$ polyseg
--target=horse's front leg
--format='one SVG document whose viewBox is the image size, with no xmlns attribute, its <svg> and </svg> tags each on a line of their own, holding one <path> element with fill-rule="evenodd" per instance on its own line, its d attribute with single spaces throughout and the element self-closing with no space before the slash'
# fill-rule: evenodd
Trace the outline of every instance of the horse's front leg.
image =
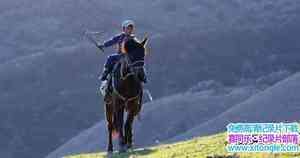
<svg viewBox="0 0 300 158">
<path fill-rule="evenodd" d="M 133 138 L 132 130 L 132 126 L 134 119 L 134 113 L 130 112 L 129 112 L 127 116 L 126 122 L 125 125 L 125 143 L 128 149 L 131 148 L 132 148 L 132 136 Z"/>
<path fill-rule="evenodd" d="M 119 108 L 116 113 L 117 117 L 116 116 L 117 126 L 118 129 L 117 129 L 119 136 L 119 152 L 126 152 L 125 143 L 125 141 L 123 131 L 123 127 L 124 119 L 123 121 L 124 113 L 124 108 Z"/>
<path fill-rule="evenodd" d="M 112 105 L 107 103 L 105 103 L 106 111 L 107 126 L 108 132 L 108 142 L 107 151 L 108 153 L 112 153 L 113 151 L 112 135 L 113 129 L 114 131 L 113 127 L 114 129 L 113 122 L 113 112 Z"/>
</svg>

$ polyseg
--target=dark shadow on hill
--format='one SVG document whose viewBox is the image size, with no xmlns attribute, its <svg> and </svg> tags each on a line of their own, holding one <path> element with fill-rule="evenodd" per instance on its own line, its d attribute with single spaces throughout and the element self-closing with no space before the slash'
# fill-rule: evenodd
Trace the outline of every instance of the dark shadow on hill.
<svg viewBox="0 0 300 158">
<path fill-rule="evenodd" d="M 156 149 L 150 149 L 140 148 L 138 149 L 130 150 L 124 153 L 118 153 L 118 151 L 114 151 L 112 155 L 110 156 L 106 155 L 108 154 L 106 152 L 104 156 L 106 158 L 129 158 L 139 156 L 147 155 L 152 153 L 155 152 Z M 87 154 L 87 155 L 92 154 L 97 154 L 95 153 L 84 153 L 84 155 Z M 102 153 L 101 155 L 103 156 Z M 82 152 L 81 154 L 83 154 Z M 70 154 L 69 156 L 71 156 Z M 80 155 L 79 157 L 81 157 Z"/>
<path fill-rule="evenodd" d="M 112 158 L 128 158 L 137 156 L 141 156 L 150 154 L 156 151 L 154 150 L 156 149 L 147 149 L 141 148 L 143 149 L 138 149 L 134 150 L 124 153 L 120 154 L 116 152 L 117 153 L 113 153 Z"/>
</svg>

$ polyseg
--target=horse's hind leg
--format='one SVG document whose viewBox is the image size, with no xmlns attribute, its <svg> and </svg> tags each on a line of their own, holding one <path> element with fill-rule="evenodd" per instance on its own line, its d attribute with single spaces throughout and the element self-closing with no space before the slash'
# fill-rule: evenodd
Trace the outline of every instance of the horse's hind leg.
<svg viewBox="0 0 300 158">
<path fill-rule="evenodd" d="M 127 116 L 127 119 L 125 125 L 125 142 L 127 146 L 127 148 L 132 148 L 132 135 L 133 137 L 132 130 L 132 126 L 134 119 L 134 113 L 130 112 L 129 112 Z"/>
</svg>

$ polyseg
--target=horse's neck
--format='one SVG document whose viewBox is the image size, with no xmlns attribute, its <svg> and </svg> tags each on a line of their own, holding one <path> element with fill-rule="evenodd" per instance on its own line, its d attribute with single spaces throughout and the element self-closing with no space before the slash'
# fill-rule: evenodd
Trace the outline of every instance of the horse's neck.
<svg viewBox="0 0 300 158">
<path fill-rule="evenodd" d="M 118 80 L 117 83 L 118 86 L 115 86 L 118 93 L 127 98 L 133 97 L 138 95 L 141 92 L 142 86 L 140 81 L 136 79 L 137 78 L 133 75 L 131 75 L 123 79 Z"/>
<path fill-rule="evenodd" d="M 130 97 L 137 95 L 141 91 L 141 87 L 142 87 L 140 82 L 135 75 L 130 74 L 132 75 L 127 76 L 129 72 L 132 73 L 132 71 L 128 69 L 131 69 L 131 67 L 129 66 L 131 62 L 128 56 L 123 56 L 125 57 L 121 59 L 118 74 L 115 79 L 117 79 L 115 83 L 117 86 L 115 86 L 118 92 L 123 95 L 127 97 L 127 96 Z"/>
</svg>

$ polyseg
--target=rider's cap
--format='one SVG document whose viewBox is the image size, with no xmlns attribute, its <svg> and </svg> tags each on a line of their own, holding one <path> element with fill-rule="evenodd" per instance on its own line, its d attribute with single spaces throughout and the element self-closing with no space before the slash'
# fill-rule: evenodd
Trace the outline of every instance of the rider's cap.
<svg viewBox="0 0 300 158">
<path fill-rule="evenodd" d="M 131 20 L 127 20 L 123 21 L 122 25 L 123 29 L 124 27 L 128 27 L 130 25 L 134 26 L 134 22 Z"/>
</svg>

